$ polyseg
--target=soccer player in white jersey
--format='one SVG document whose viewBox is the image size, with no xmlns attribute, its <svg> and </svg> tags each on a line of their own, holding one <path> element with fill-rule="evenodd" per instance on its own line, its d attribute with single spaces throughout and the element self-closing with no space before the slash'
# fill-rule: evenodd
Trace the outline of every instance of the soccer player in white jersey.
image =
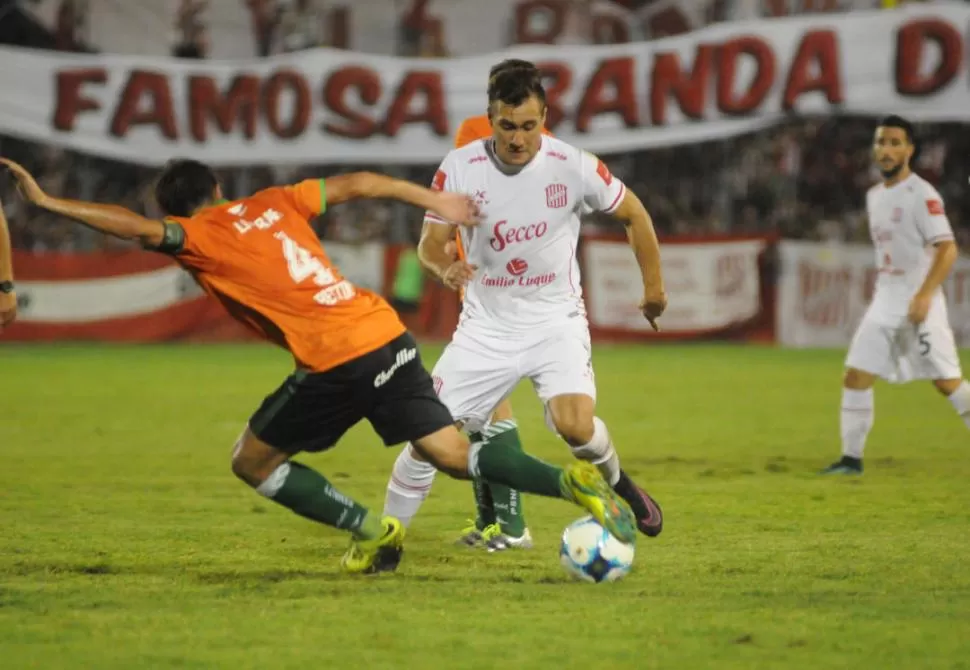
<svg viewBox="0 0 970 670">
<path fill-rule="evenodd" d="M 594 463 L 635 514 L 640 532 L 652 537 L 662 532 L 661 507 L 623 472 L 606 426 L 595 414 L 596 389 L 593 376 L 589 330 L 582 296 L 576 252 L 583 206 L 611 214 L 623 222 L 641 270 L 645 294 L 639 308 L 654 327 L 666 304 L 660 265 L 659 245 L 650 218 L 639 199 L 594 156 L 554 138 L 542 135 L 546 113 L 545 95 L 538 72 L 520 68 L 497 73 L 489 82 L 488 95 L 493 138 L 476 141 L 448 154 L 435 175 L 435 188 L 469 194 L 479 203 L 484 221 L 471 235 L 460 231 L 465 258 L 457 260 L 445 249 L 457 227 L 432 213 L 426 214 L 419 254 L 423 265 L 454 290 L 464 289 L 463 307 L 456 332 L 432 372 L 439 395 L 458 423 L 471 433 L 482 431 L 489 441 L 500 436 L 487 425 L 494 409 L 524 377 L 529 379 L 545 406 L 547 424 L 568 443 L 576 457 Z M 385 512 L 409 524 L 426 496 L 434 470 L 408 444 L 397 459 L 388 486 Z M 393 495 L 421 490 L 422 496 Z"/>
<path fill-rule="evenodd" d="M 867 192 L 866 205 L 878 272 L 874 296 L 852 340 L 846 360 L 841 409 L 842 458 L 821 472 L 825 474 L 862 474 L 864 445 L 874 419 L 873 384 L 878 377 L 896 384 L 918 379 L 931 380 L 938 391 L 947 397 L 966 425 L 970 428 L 970 384 L 964 380 L 941 286 L 959 254 L 941 197 L 935 188 L 909 168 L 915 147 L 912 124 L 899 116 L 889 116 L 880 123 L 874 135 L 873 157 L 884 180 Z"/>
</svg>

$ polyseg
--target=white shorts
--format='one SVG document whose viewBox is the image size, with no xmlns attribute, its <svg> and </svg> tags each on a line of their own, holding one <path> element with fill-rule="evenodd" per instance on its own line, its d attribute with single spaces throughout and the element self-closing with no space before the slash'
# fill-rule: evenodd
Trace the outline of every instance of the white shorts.
<svg viewBox="0 0 970 670">
<path fill-rule="evenodd" d="M 470 432 L 482 430 L 487 424 L 496 406 L 512 392 L 521 379 L 529 379 L 541 401 L 545 404 L 553 397 L 566 394 L 581 394 L 596 398 L 589 332 L 584 323 L 582 327 L 567 327 L 538 338 L 513 341 L 458 332 L 435 365 L 432 375 L 439 397 L 455 418 Z"/>
<path fill-rule="evenodd" d="M 918 326 L 907 323 L 897 326 L 885 325 L 868 310 L 852 339 L 845 363 L 847 367 L 870 373 L 893 383 L 901 383 L 916 380 L 961 379 L 962 371 L 954 336 L 948 322 L 945 306 L 932 308 L 926 320 Z"/>
</svg>

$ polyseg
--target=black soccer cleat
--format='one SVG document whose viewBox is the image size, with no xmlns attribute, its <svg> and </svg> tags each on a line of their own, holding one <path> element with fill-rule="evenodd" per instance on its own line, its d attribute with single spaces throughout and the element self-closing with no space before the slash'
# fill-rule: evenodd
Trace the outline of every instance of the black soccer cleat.
<svg viewBox="0 0 970 670">
<path fill-rule="evenodd" d="M 629 504 L 637 521 L 637 528 L 643 534 L 649 537 L 657 537 L 663 530 L 663 515 L 661 507 L 651 496 L 633 482 L 627 474 L 621 470 L 619 479 L 613 487 L 614 491 Z"/>
<path fill-rule="evenodd" d="M 863 471 L 862 459 L 849 456 L 843 456 L 840 460 L 823 469 L 819 474 L 826 475 L 861 475 Z"/>
</svg>

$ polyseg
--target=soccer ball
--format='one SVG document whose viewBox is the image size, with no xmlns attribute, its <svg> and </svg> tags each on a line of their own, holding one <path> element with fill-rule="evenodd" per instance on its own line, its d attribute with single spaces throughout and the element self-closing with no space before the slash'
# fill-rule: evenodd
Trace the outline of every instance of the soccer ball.
<svg viewBox="0 0 970 670">
<path fill-rule="evenodd" d="M 567 572 L 576 579 L 589 582 L 615 581 L 625 576 L 631 569 L 634 557 L 634 545 L 623 543 L 612 535 L 591 516 L 587 516 L 570 524 L 563 532 L 560 553 L 560 561 Z"/>
</svg>

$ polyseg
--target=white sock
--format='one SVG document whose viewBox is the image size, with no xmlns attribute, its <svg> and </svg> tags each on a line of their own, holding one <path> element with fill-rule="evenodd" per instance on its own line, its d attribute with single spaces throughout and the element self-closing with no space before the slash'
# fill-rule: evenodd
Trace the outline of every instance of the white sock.
<svg viewBox="0 0 970 670">
<path fill-rule="evenodd" d="M 873 425 L 874 415 L 873 389 L 858 390 L 843 388 L 840 422 L 843 455 L 855 458 L 862 459 L 867 436 Z"/>
<path fill-rule="evenodd" d="M 411 445 L 407 444 L 394 463 L 391 478 L 388 482 L 383 515 L 397 518 L 407 528 L 430 493 L 436 471 L 431 463 L 417 460 L 412 456 Z"/>
<path fill-rule="evenodd" d="M 968 428 L 970 428 L 970 384 L 965 379 L 958 388 L 953 393 L 948 396 L 950 402 Z"/>
<path fill-rule="evenodd" d="M 620 475 L 620 466 L 619 459 L 605 424 L 599 417 L 593 417 L 594 431 L 593 436 L 589 443 L 578 447 L 571 447 L 572 451 L 576 458 L 588 461 L 597 466 L 603 476 L 612 487 L 618 482 Z"/>
</svg>

